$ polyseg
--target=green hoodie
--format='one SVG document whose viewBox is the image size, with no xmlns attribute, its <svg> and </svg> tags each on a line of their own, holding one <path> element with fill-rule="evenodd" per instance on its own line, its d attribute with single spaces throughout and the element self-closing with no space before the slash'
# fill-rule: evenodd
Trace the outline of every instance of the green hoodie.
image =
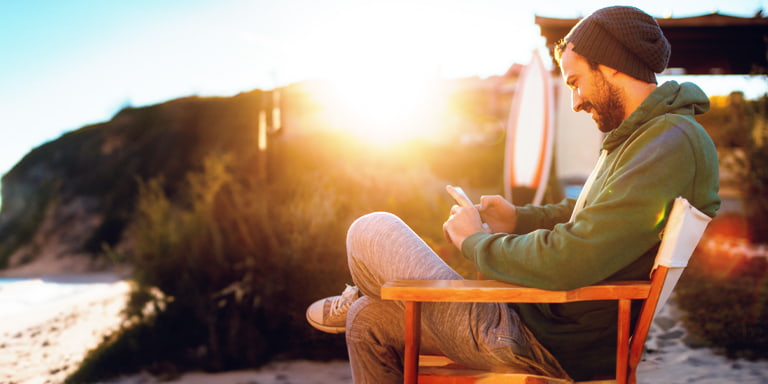
<svg viewBox="0 0 768 384">
<path fill-rule="evenodd" d="M 462 252 L 486 278 L 551 290 L 567 290 L 603 281 L 622 280 L 647 280 L 658 248 L 660 231 L 666 223 L 666 215 L 676 197 L 683 196 L 712 218 L 720 206 L 717 155 L 713 141 L 693 117 L 709 110 L 709 99 L 695 84 L 668 82 L 653 91 L 633 113 L 604 139 L 602 149 L 607 151 L 605 162 L 588 194 L 585 205 L 572 222 L 568 222 L 575 202 L 570 198 L 558 204 L 518 207 L 515 234 L 472 234 L 462 244 Z M 616 302 L 579 302 L 564 304 L 514 304 L 524 322 L 576 380 L 587 379 L 597 374 L 612 373 L 615 366 Z"/>
</svg>

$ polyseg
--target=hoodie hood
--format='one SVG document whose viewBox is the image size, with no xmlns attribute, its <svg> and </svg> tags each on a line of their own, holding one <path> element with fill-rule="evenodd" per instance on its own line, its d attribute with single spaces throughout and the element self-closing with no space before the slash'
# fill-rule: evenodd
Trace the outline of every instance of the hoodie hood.
<svg viewBox="0 0 768 384">
<path fill-rule="evenodd" d="M 707 95 L 696 85 L 688 82 L 680 84 L 674 81 L 668 81 L 654 90 L 632 114 L 618 127 L 607 135 L 603 143 L 603 149 L 611 150 L 617 147 L 641 126 L 654 118 L 670 113 L 687 116 L 693 119 L 695 114 L 703 114 L 711 108 Z"/>
</svg>

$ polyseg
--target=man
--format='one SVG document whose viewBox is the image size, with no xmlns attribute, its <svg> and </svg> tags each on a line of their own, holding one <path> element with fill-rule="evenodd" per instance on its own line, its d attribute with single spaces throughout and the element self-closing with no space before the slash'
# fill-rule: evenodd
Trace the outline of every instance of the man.
<svg viewBox="0 0 768 384">
<path fill-rule="evenodd" d="M 583 19 L 566 36 L 555 52 L 565 83 L 571 88 L 573 109 L 591 114 L 599 129 L 606 133 L 597 165 L 578 200 L 567 199 L 556 205 L 515 207 L 499 196 L 483 196 L 477 210 L 454 206 L 443 228 L 450 239 L 486 278 L 552 290 L 567 290 L 603 281 L 648 279 L 667 213 L 675 197 L 682 196 L 711 217 L 719 207 L 717 155 L 712 141 L 693 116 L 709 109 L 708 97 L 694 84 L 669 82 L 657 87 L 655 74 L 665 69 L 670 53 L 670 46 L 654 18 L 633 7 L 607 7 Z M 614 375 L 615 364 L 616 303 L 586 302 L 562 304 L 433 303 L 424 305 L 422 349 L 442 353 L 460 363 L 477 368 L 513 372 L 518 371 L 584 380 Z M 308 322 L 327 331 L 345 331 L 355 383 L 393 383 L 402 381 L 403 327 L 403 304 L 380 300 L 380 286 L 386 281 L 398 279 L 461 279 L 401 221 L 390 214 L 376 213 L 359 218 L 350 228 L 347 241 L 349 266 L 357 288 L 349 287 L 343 295 L 318 301 L 307 310 Z"/>
</svg>

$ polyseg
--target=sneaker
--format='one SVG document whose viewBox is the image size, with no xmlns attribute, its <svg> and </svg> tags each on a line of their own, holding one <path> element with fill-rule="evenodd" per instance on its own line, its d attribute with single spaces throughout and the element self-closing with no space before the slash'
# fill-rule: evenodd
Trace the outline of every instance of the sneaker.
<svg viewBox="0 0 768 384">
<path fill-rule="evenodd" d="M 306 318 L 310 325 L 319 330 L 324 332 L 337 334 L 345 332 L 346 320 L 347 313 L 350 306 L 359 296 L 358 287 L 347 285 L 341 296 L 334 296 L 319 300 L 310 305 L 306 312 Z"/>
</svg>

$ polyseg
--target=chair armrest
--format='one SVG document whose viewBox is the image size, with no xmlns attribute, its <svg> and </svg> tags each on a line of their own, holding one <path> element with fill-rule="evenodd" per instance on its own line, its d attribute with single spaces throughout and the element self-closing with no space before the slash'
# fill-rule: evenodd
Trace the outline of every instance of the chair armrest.
<svg viewBox="0 0 768 384">
<path fill-rule="evenodd" d="M 426 302 L 509 302 L 532 303 L 561 303 L 579 301 L 633 299 L 647 299 L 650 289 L 650 281 L 629 281 L 602 283 L 566 291 L 553 291 L 527 287 L 491 280 L 398 280 L 385 283 L 382 287 L 381 293 L 382 299 L 391 300 Z"/>
</svg>

